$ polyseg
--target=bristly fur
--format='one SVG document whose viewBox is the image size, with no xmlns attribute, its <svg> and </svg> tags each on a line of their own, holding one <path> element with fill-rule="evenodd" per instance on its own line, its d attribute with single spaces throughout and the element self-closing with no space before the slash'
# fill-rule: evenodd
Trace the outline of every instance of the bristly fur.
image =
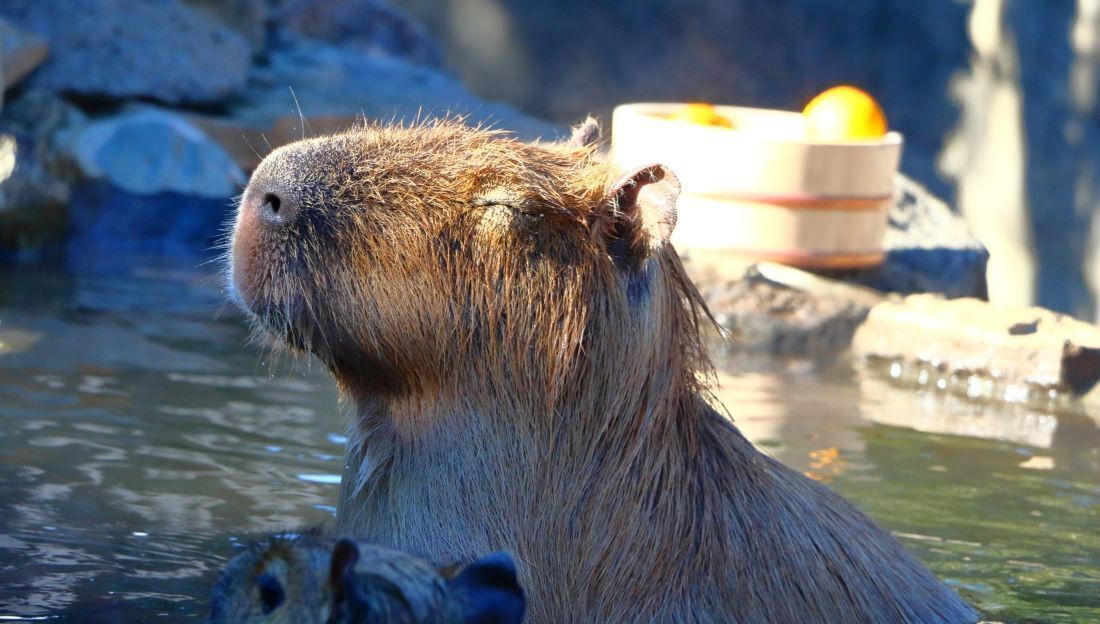
<svg viewBox="0 0 1100 624">
<path fill-rule="evenodd" d="M 322 359 L 357 406 L 337 520 L 339 530 L 448 563 L 500 549 L 516 554 L 533 622 L 967 622 L 976 614 L 885 532 L 834 493 L 760 453 L 710 405 L 705 381 L 711 371 L 699 330 L 709 315 L 667 240 L 646 240 L 645 220 L 615 187 L 618 173 L 596 155 L 589 128 L 574 143 L 529 145 L 495 132 L 445 121 L 403 126 L 371 126 L 278 149 L 261 164 L 248 187 L 234 234 L 231 275 L 240 300 L 267 332 Z M 253 213 L 263 193 L 277 193 L 298 208 L 294 222 L 277 227 L 261 224 Z"/>
</svg>

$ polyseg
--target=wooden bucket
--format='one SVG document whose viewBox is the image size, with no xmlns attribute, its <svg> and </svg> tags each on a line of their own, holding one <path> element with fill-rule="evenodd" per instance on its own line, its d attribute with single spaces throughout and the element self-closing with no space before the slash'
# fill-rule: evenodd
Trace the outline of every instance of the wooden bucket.
<svg viewBox="0 0 1100 624">
<path fill-rule="evenodd" d="M 672 118 L 684 104 L 637 103 L 617 107 L 613 113 L 611 157 L 622 169 L 656 163 L 667 165 L 679 178 L 683 186 L 672 242 L 682 251 L 717 252 L 811 268 L 852 268 L 876 265 L 884 259 L 882 244 L 903 142 L 900 133 L 890 132 L 880 139 L 826 142 L 807 139 L 804 116 L 797 113 L 749 108 L 718 106 L 715 111 L 732 121 L 732 128 L 693 124 Z"/>
</svg>

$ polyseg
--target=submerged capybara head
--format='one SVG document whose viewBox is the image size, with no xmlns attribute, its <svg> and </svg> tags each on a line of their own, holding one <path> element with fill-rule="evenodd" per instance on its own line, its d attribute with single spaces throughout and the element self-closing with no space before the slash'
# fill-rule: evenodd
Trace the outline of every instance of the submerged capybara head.
<svg viewBox="0 0 1100 624">
<path fill-rule="evenodd" d="M 674 225 L 679 185 L 674 175 L 659 164 L 619 173 L 598 157 L 592 144 L 598 132 L 593 121 L 577 129 L 571 142 L 526 144 L 498 132 L 466 127 L 455 121 L 434 121 L 411 126 L 372 126 L 333 136 L 305 140 L 276 149 L 256 169 L 240 203 L 230 251 L 231 291 L 263 330 L 292 346 L 315 353 L 353 394 L 398 394 L 412 391 L 441 392 L 470 383 L 531 383 L 560 387 L 578 374 L 590 378 L 599 369 L 640 367 L 657 357 L 675 372 L 680 357 L 698 358 L 697 297 L 667 240 Z"/>
<path fill-rule="evenodd" d="M 312 533 L 298 536 L 276 536 L 251 546 L 227 564 L 214 590 L 209 624 L 517 624 L 522 621 L 526 601 L 517 580 L 514 564 L 507 554 L 497 553 L 473 562 L 447 578 L 426 561 L 398 551 L 344 539 L 335 540 Z"/>
</svg>

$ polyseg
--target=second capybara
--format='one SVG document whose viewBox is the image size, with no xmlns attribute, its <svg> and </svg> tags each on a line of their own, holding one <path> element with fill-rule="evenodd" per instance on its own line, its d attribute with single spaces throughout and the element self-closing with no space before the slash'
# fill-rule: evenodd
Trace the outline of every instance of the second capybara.
<svg viewBox="0 0 1100 624">
<path fill-rule="evenodd" d="M 406 126 L 376 124 L 275 149 L 256 169 L 239 205 L 229 255 L 231 292 L 262 332 L 321 359 L 354 404 L 357 417 L 348 446 L 337 521 L 338 530 L 443 562 L 473 560 L 480 553 L 504 550 L 515 555 L 532 622 L 953 622 L 976 621 L 976 613 L 892 537 L 839 495 L 759 452 L 714 406 L 705 382 L 711 369 L 700 330 L 710 317 L 668 240 L 676 220 L 677 177 L 659 164 L 619 172 L 596 153 L 591 121 L 562 143 L 526 144 L 499 133 L 439 120 Z"/>
<path fill-rule="evenodd" d="M 214 588 L 209 624 L 521 624 L 525 603 L 511 558 L 503 553 L 488 555 L 448 575 L 423 560 L 405 553 L 345 538 L 337 539 L 312 531 L 297 535 L 277 535 L 251 545 L 227 564 Z"/>
</svg>

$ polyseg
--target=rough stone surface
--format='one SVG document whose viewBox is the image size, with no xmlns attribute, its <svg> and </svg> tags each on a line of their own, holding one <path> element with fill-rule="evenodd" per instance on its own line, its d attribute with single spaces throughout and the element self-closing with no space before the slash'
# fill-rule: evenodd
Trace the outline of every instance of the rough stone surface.
<svg viewBox="0 0 1100 624">
<path fill-rule="evenodd" d="M 79 184 L 74 189 L 70 212 L 70 238 L 67 243 L 69 256 L 95 260 L 97 256 L 120 248 L 150 250 L 192 251 L 212 246 L 220 236 L 232 215 L 232 201 L 225 199 L 207 198 L 165 191 L 151 194 L 140 194 L 128 192 L 106 182 L 93 180 Z"/>
<path fill-rule="evenodd" d="M 309 0 L 273 0 L 272 14 L 277 46 L 303 38 L 351 46 L 367 52 L 404 58 L 414 63 L 435 66 L 442 66 L 442 51 L 428 33 L 405 14 L 382 0 L 332 0 L 324 2 Z"/>
<path fill-rule="evenodd" d="M 87 97 L 114 99 L 132 97 L 152 98 L 170 103 L 202 103 L 219 101 L 239 91 L 245 84 L 251 59 L 249 46 L 242 36 L 223 24 L 173 0 L 146 1 L 138 0 L 4 0 L 0 5 L 0 15 L 19 27 L 43 35 L 51 45 L 52 55 L 27 81 L 34 86 Z"/>
<path fill-rule="evenodd" d="M 1100 327 L 1040 308 L 1017 308 L 999 307 L 974 299 L 945 300 L 935 295 L 914 295 L 897 302 L 883 302 L 873 307 L 854 337 L 853 350 L 859 356 L 926 364 L 945 374 L 960 377 L 980 376 L 1028 387 L 1058 390 L 1081 394 L 1091 389 L 1100 378 Z"/>
<path fill-rule="evenodd" d="M 844 351 L 850 343 L 854 332 L 870 308 L 862 302 L 836 295 L 812 293 L 774 281 L 763 275 L 758 268 L 752 266 L 740 280 L 711 282 L 697 271 L 692 271 L 704 299 L 719 325 L 729 331 L 733 348 L 739 351 L 762 352 L 784 355 L 826 356 Z"/>
<path fill-rule="evenodd" d="M 2 91 L 10 88 L 19 82 L 41 64 L 49 54 L 49 46 L 45 39 L 37 35 L 20 30 L 6 20 L 0 18 L 0 70 Z"/>
<path fill-rule="evenodd" d="M 68 233 L 68 206 L 71 196 L 71 184 L 76 176 L 75 168 L 57 143 L 57 136 L 68 129 L 78 127 L 85 120 L 81 113 L 52 94 L 32 90 L 21 94 L 19 98 L 8 103 L 0 117 L 0 160 L 4 161 L 0 175 L 0 257 L 35 257 L 42 247 L 61 242 Z"/>
<path fill-rule="evenodd" d="M 261 54 L 266 49 L 268 24 L 271 14 L 271 0 L 181 0 L 187 5 L 202 13 L 213 17 L 240 34 L 249 44 L 254 56 Z"/>
<path fill-rule="evenodd" d="M 118 115 L 94 121 L 75 132 L 68 140 L 72 153 L 85 177 L 106 181 L 124 191 L 139 195 L 151 195 L 167 192 L 202 198 L 224 200 L 238 194 L 246 180 L 245 176 L 225 151 L 198 128 L 176 113 L 151 107 L 141 107 L 126 111 Z"/>
<path fill-rule="evenodd" d="M 941 293 L 949 298 L 966 297 L 987 298 L 986 273 L 989 254 L 970 231 L 964 219 L 953 212 L 945 203 L 906 176 L 898 175 L 895 184 L 895 200 L 889 212 L 889 223 L 884 243 L 888 255 L 882 265 L 867 270 L 822 272 L 826 275 L 865 285 L 886 292 L 909 294 L 927 292 Z"/>
<path fill-rule="evenodd" d="M 67 209 L 70 198 L 70 187 L 44 166 L 40 147 L 31 137 L 0 133 L 0 255 L 18 254 L 63 239 L 67 229 Z"/>
<path fill-rule="evenodd" d="M 232 154 L 242 168 L 249 170 L 272 148 L 303 137 L 346 129 L 362 122 L 362 118 L 381 120 L 410 120 L 448 114 L 465 114 L 470 124 L 482 123 L 514 132 L 520 139 L 555 138 L 562 136 L 563 128 L 531 118 L 506 105 L 483 101 L 472 94 L 453 78 L 436 70 L 400 59 L 365 55 L 346 48 L 311 42 L 306 42 L 272 53 L 268 64 L 256 68 L 245 92 L 233 101 L 227 115 L 218 117 L 195 115 L 191 118 Z"/>
</svg>

